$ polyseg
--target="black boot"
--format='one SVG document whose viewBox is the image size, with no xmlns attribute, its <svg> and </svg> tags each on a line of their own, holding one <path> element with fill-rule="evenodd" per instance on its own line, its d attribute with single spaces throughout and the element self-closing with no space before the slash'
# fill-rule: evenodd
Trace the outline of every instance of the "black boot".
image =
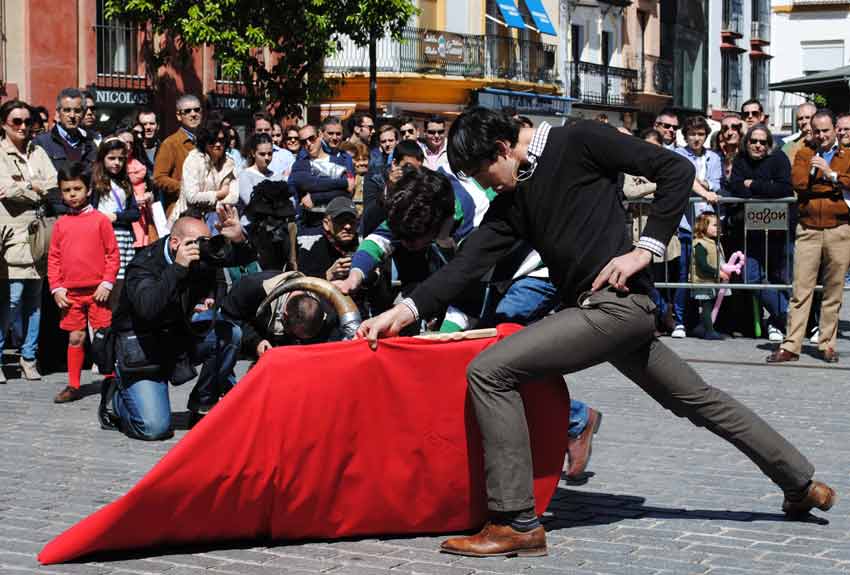
<svg viewBox="0 0 850 575">
<path fill-rule="evenodd" d="M 702 316 L 702 325 L 704 329 L 703 339 L 710 340 L 722 340 L 726 338 L 714 330 L 713 321 L 711 316 L 712 314 L 712 300 L 705 300 L 701 302 Z"/>
</svg>

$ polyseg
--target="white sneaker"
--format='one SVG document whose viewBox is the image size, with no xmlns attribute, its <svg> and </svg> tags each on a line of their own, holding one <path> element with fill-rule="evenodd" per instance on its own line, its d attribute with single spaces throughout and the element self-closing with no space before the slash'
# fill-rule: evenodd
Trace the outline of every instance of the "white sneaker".
<svg viewBox="0 0 850 575">
<path fill-rule="evenodd" d="M 671 334 L 671 337 L 676 338 L 686 338 L 686 333 L 684 325 L 676 325 L 674 329 Z"/>
<path fill-rule="evenodd" d="M 814 327 L 811 333 L 810 338 L 810 343 L 815 344 L 815 345 L 819 344 L 819 327 Z"/>
<path fill-rule="evenodd" d="M 782 342 L 784 339 L 784 334 L 779 330 L 771 325 L 768 325 L 768 340 L 772 342 Z"/>
</svg>

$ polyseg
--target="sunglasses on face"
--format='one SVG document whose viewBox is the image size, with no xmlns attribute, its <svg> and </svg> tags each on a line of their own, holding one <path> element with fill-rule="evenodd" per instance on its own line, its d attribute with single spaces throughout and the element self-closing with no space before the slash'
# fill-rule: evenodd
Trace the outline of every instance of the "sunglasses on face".
<svg viewBox="0 0 850 575">
<path fill-rule="evenodd" d="M 759 139 L 751 138 L 749 142 L 752 145 L 756 145 L 767 146 L 768 142 L 766 139 Z"/>
<path fill-rule="evenodd" d="M 33 120 L 30 118 L 25 119 L 21 118 L 10 118 L 9 121 L 13 126 L 18 127 L 22 125 L 26 125 L 28 127 L 32 126 Z"/>
<path fill-rule="evenodd" d="M 85 112 L 92 112 L 92 113 L 96 111 L 96 106 L 92 105 L 90 106 L 86 106 L 84 109 Z"/>
<path fill-rule="evenodd" d="M 674 130 L 678 129 L 678 124 L 671 124 L 664 122 L 656 122 L 655 126 L 656 125 L 668 130 Z"/>
<path fill-rule="evenodd" d="M 409 129 L 405 129 L 401 130 L 402 135 L 411 135 L 415 133 L 415 129 L 411 128 Z"/>
<path fill-rule="evenodd" d="M 303 145 L 313 144 L 316 140 L 319 137 L 315 134 L 305 138 L 299 138 L 299 142 Z"/>
<path fill-rule="evenodd" d="M 443 135 L 445 132 L 444 128 L 439 130 L 427 130 L 427 134 L 432 135 Z"/>
<path fill-rule="evenodd" d="M 761 116 L 762 112 L 758 111 L 744 111 L 742 114 L 743 117 L 747 118 L 754 117 L 758 118 L 757 117 Z"/>
<path fill-rule="evenodd" d="M 180 114 L 185 115 L 192 113 L 197 113 L 198 115 L 201 111 L 201 107 L 195 107 L 191 108 L 187 108 L 180 110 Z"/>
<path fill-rule="evenodd" d="M 736 124 L 730 124 L 724 125 L 720 128 L 722 132 L 726 132 L 730 130 L 739 131 L 741 131 L 742 127 L 742 123 L 738 123 Z"/>
<path fill-rule="evenodd" d="M 285 140 L 287 142 L 296 143 L 294 142 L 299 142 L 299 138 L 297 137 L 286 137 Z"/>
</svg>

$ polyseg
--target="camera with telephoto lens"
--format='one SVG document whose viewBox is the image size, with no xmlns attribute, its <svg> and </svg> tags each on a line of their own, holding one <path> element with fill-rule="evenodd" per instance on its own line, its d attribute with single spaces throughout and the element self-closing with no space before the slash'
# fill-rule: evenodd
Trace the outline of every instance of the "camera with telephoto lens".
<svg viewBox="0 0 850 575">
<path fill-rule="evenodd" d="M 220 268 L 229 267 L 232 253 L 232 247 L 226 238 L 222 235 L 218 235 L 210 238 L 206 237 L 199 237 L 194 241 L 198 246 L 200 254 L 200 262 L 209 266 Z"/>
</svg>

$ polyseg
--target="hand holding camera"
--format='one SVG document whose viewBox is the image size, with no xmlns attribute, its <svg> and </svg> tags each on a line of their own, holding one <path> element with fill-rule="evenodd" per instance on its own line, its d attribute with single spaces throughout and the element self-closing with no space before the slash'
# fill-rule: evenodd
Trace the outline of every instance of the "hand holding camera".
<svg viewBox="0 0 850 575">
<path fill-rule="evenodd" d="M 200 260 L 200 248 L 197 239 L 183 239 L 177 249 L 175 257 L 175 263 L 185 268 L 189 268 L 192 262 Z"/>
</svg>

